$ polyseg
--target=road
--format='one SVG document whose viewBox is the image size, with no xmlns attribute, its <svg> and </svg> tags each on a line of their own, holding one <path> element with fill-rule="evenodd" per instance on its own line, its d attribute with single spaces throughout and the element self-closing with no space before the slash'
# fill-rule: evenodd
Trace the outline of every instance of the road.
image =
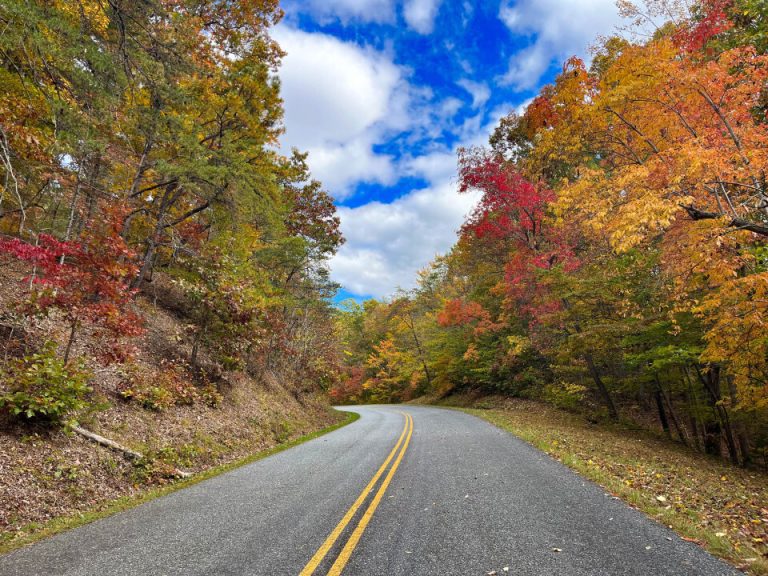
<svg viewBox="0 0 768 576">
<path fill-rule="evenodd" d="M 475 575 L 560 576 L 736 576 L 737 572 L 616 499 L 527 444 L 481 420 L 458 411 L 414 406 L 368 406 L 349 408 L 362 415 L 356 422 L 325 436 L 106 519 L 64 533 L 0 558 L 0 576 L 43 575 L 93 576 L 202 575 L 302 576 L 335 574 L 377 576 Z"/>
</svg>

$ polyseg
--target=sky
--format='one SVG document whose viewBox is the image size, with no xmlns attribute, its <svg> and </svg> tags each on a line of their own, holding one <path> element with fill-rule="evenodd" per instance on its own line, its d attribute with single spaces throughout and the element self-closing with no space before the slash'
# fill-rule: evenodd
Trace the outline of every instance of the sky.
<svg viewBox="0 0 768 576">
<path fill-rule="evenodd" d="M 280 72 L 286 131 L 281 146 L 309 151 L 309 165 L 313 175 L 335 199 L 346 242 L 330 263 L 332 278 L 342 286 L 339 298 L 387 298 L 399 288 L 410 289 L 415 285 L 417 271 L 455 244 L 457 230 L 477 199 L 471 195 L 458 195 L 456 181 L 456 151 L 459 146 L 484 145 L 499 119 L 513 110 L 521 111 L 543 85 L 553 80 L 565 59 L 575 54 L 589 60 L 589 48 L 598 35 L 610 35 L 621 22 L 613 0 L 308 0 L 282 0 L 286 16 L 272 33 L 286 53 Z"/>
</svg>

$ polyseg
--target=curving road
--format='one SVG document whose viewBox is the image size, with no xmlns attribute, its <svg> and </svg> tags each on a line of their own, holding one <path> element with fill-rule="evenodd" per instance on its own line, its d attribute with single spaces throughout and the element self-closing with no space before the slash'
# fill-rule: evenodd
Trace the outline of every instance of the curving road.
<svg viewBox="0 0 768 576">
<path fill-rule="evenodd" d="M 457 411 L 411 406 L 370 406 L 347 408 L 362 414 L 360 420 L 328 435 L 130 510 L 0 557 L 0 576 L 53 575 L 130 576 L 134 575 L 301 576 L 336 574 L 374 576 L 469 575 L 568 576 L 720 576 L 741 574 L 637 512 L 527 444 L 477 418 Z"/>
</svg>

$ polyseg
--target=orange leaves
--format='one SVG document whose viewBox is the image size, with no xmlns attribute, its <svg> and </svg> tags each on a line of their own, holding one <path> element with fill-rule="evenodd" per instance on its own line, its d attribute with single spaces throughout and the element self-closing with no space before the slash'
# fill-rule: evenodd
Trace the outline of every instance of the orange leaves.
<svg viewBox="0 0 768 576">
<path fill-rule="evenodd" d="M 730 50 L 716 60 L 701 62 L 680 56 L 669 40 L 661 39 L 642 46 L 627 47 L 601 74 L 599 86 L 589 105 L 578 104 L 583 125 L 582 139 L 598 152 L 596 160 L 578 168 L 578 177 L 567 182 L 558 192 L 561 200 L 558 212 L 573 211 L 595 232 L 603 232 L 616 250 L 623 251 L 654 237 L 669 227 L 680 211 L 680 204 L 689 204 L 735 217 L 756 219 L 755 206 L 765 201 L 765 192 L 759 189 L 759 167 L 767 163 L 768 136 L 761 123 L 766 113 L 758 105 L 768 73 L 768 59 L 747 48 Z M 573 138 L 568 131 L 558 138 L 555 130 L 548 140 L 568 142 Z"/>
<path fill-rule="evenodd" d="M 444 327 L 461 326 L 477 322 L 485 322 L 489 320 L 489 315 L 478 302 L 470 301 L 465 301 L 461 299 L 454 299 L 447 302 L 443 308 L 439 313 L 437 319 L 439 325 Z"/>
<path fill-rule="evenodd" d="M 768 408 L 768 272 L 763 272 L 726 281 L 717 292 L 709 293 L 694 310 L 708 321 L 709 329 L 705 337 L 706 345 L 701 359 L 706 362 L 727 363 L 738 390 L 738 398 L 734 400 L 737 407 L 746 410 L 759 410 Z"/>
<path fill-rule="evenodd" d="M 722 50 L 716 54 L 699 49 L 710 39 L 728 29 L 728 0 L 706 0 L 699 15 L 685 22 L 685 16 L 647 42 L 633 44 L 616 38 L 606 40 L 589 72 L 576 58 L 568 61 L 553 85 L 545 88 L 507 133 L 522 152 L 510 155 L 521 177 L 548 184 L 556 195 L 541 217 L 541 234 L 529 245 L 507 241 L 508 310 L 544 310 L 533 314 L 554 322 L 563 311 L 546 309 L 550 266 L 541 265 L 530 274 L 530 262 L 545 254 L 551 232 L 569 231 L 577 240 L 572 249 L 588 270 L 605 248 L 613 252 L 599 268 L 615 266 L 634 250 L 662 250 L 662 258 L 647 286 L 665 286 L 658 294 L 670 294 L 670 302 L 643 303 L 650 308 L 695 317 L 704 334 L 685 334 L 683 338 L 704 338 L 701 363 L 717 364 L 733 378 L 743 406 L 764 407 L 768 404 L 768 381 L 764 266 L 756 264 L 752 252 L 765 244 L 768 218 L 768 189 L 765 174 L 768 158 L 767 103 L 768 57 L 749 45 Z M 577 268 L 562 267 L 568 278 L 558 290 L 577 306 L 576 294 L 592 295 L 579 289 L 594 280 L 574 273 Z M 601 307 L 637 319 L 649 311 L 625 304 L 632 299 L 624 296 L 614 302 L 604 293 Z M 681 36 L 671 34 L 676 29 L 692 33 L 681 50 Z M 496 224 L 501 212 L 494 205 L 486 219 Z M 495 150 L 506 151 L 498 131 L 493 142 Z"/>
</svg>

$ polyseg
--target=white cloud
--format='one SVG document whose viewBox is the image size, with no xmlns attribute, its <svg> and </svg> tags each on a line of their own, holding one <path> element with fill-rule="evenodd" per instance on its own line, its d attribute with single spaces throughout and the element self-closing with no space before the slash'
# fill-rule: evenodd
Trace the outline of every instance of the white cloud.
<svg viewBox="0 0 768 576">
<path fill-rule="evenodd" d="M 394 160 L 391 156 L 373 153 L 369 140 L 363 138 L 346 143 L 341 143 L 332 145 L 307 148 L 310 154 L 309 160 L 312 176 L 322 182 L 324 188 L 332 192 L 337 199 L 347 197 L 352 191 L 352 186 L 359 182 L 373 182 L 386 185 L 394 184 L 397 178 Z"/>
<path fill-rule="evenodd" d="M 588 48 L 598 34 L 610 33 L 621 20 L 614 0 L 585 0 L 578 2 L 570 0 L 517 0 L 513 3 L 508 0 L 501 5 L 499 16 L 513 34 L 533 36 L 532 43 L 511 57 L 508 71 L 503 77 L 504 82 L 512 85 L 519 90 L 531 89 L 537 86 L 541 78 L 552 63 L 561 61 L 573 55 L 586 56 Z"/>
<path fill-rule="evenodd" d="M 280 26 L 273 34 L 287 54 L 279 71 L 286 112 L 286 122 L 289 140 L 300 142 L 307 147 L 330 141 L 344 141 L 357 136 L 387 115 L 393 91 L 402 80 L 401 70 L 382 54 L 344 42 L 334 37 L 318 33 L 309 33 Z"/>
<path fill-rule="evenodd" d="M 338 20 L 345 24 L 351 21 L 386 23 L 395 22 L 394 0 L 287 0 L 282 4 L 289 16 L 301 12 L 311 14 L 317 22 L 325 23 L 329 21 Z"/>
<path fill-rule="evenodd" d="M 473 100 L 472 105 L 473 108 L 477 109 L 483 106 L 489 99 L 491 95 L 491 92 L 487 84 L 472 81 L 468 79 L 462 79 L 457 82 L 457 84 L 471 95 Z"/>
<path fill-rule="evenodd" d="M 398 287 L 411 288 L 415 282 L 417 270 L 423 267 L 439 253 L 443 253 L 456 241 L 456 232 L 474 203 L 474 196 L 457 194 L 455 186 L 445 182 L 437 186 L 415 191 L 388 204 L 374 202 L 355 208 L 339 207 L 343 233 L 348 240 L 331 262 L 332 276 L 352 293 L 380 298 L 391 295 Z"/>
<path fill-rule="evenodd" d="M 420 177 L 429 182 L 429 186 L 412 192 L 388 204 L 374 202 L 354 208 L 343 207 L 339 209 L 342 231 L 348 240 L 331 262 L 332 277 L 348 290 L 357 295 L 380 298 L 392 295 L 398 287 L 412 288 L 416 280 L 416 272 L 428 264 L 436 255 L 445 253 L 456 241 L 456 233 L 478 198 L 477 194 L 458 194 L 456 146 L 451 149 L 444 147 L 437 148 L 428 153 L 402 159 L 399 168 L 402 175 Z M 489 114 L 486 123 L 475 123 L 475 131 L 466 133 L 461 146 L 481 145 L 487 143 L 488 137 L 500 118 L 516 106 L 510 104 L 496 106 Z"/>
<path fill-rule="evenodd" d="M 421 34 L 431 34 L 434 27 L 434 22 L 440 7 L 441 0 L 406 0 L 403 9 L 403 15 L 409 27 Z"/>
<path fill-rule="evenodd" d="M 390 296 L 398 286 L 412 287 L 416 271 L 429 263 L 437 254 L 446 252 L 456 240 L 456 232 L 474 203 L 474 196 L 457 194 L 455 148 L 440 144 L 444 132 L 450 132 L 464 145 L 484 144 L 493 126 L 512 106 L 498 107 L 487 113 L 488 86 L 465 79 L 460 84 L 472 97 L 473 115 L 465 118 L 458 114 L 467 101 L 436 95 L 430 88 L 410 85 L 410 70 L 395 64 L 391 50 L 376 50 L 320 33 L 309 33 L 282 23 L 273 34 L 287 53 L 280 71 L 285 112 L 286 133 L 282 144 L 310 151 L 309 164 L 312 172 L 338 200 L 348 196 L 361 181 L 391 186 L 406 175 L 424 179 L 428 184 L 387 204 L 373 202 L 357 207 L 339 207 L 340 222 L 347 241 L 331 262 L 332 277 L 355 295 Z M 418 155 L 377 153 L 375 146 L 390 142 L 422 151 Z M 343 3 L 329 2 L 338 8 Z"/>
<path fill-rule="evenodd" d="M 430 182 L 444 182 L 448 181 L 455 176 L 456 172 L 457 160 L 456 154 L 452 151 L 444 150 L 437 150 L 437 151 L 419 156 L 404 159 L 402 163 L 402 168 L 405 175 L 422 178 Z"/>
<path fill-rule="evenodd" d="M 334 37 L 318 33 L 309 33 L 279 25 L 274 32 L 274 37 L 287 53 L 279 73 L 282 85 L 281 93 L 284 101 L 286 133 L 282 141 L 284 147 L 294 146 L 310 152 L 309 164 L 313 174 L 338 198 L 346 196 L 355 183 L 363 181 L 390 184 L 396 176 L 391 157 L 374 153 L 373 146 L 389 133 L 398 131 L 406 127 L 409 88 L 404 70 L 393 63 L 387 54 L 342 41 Z"/>
</svg>

